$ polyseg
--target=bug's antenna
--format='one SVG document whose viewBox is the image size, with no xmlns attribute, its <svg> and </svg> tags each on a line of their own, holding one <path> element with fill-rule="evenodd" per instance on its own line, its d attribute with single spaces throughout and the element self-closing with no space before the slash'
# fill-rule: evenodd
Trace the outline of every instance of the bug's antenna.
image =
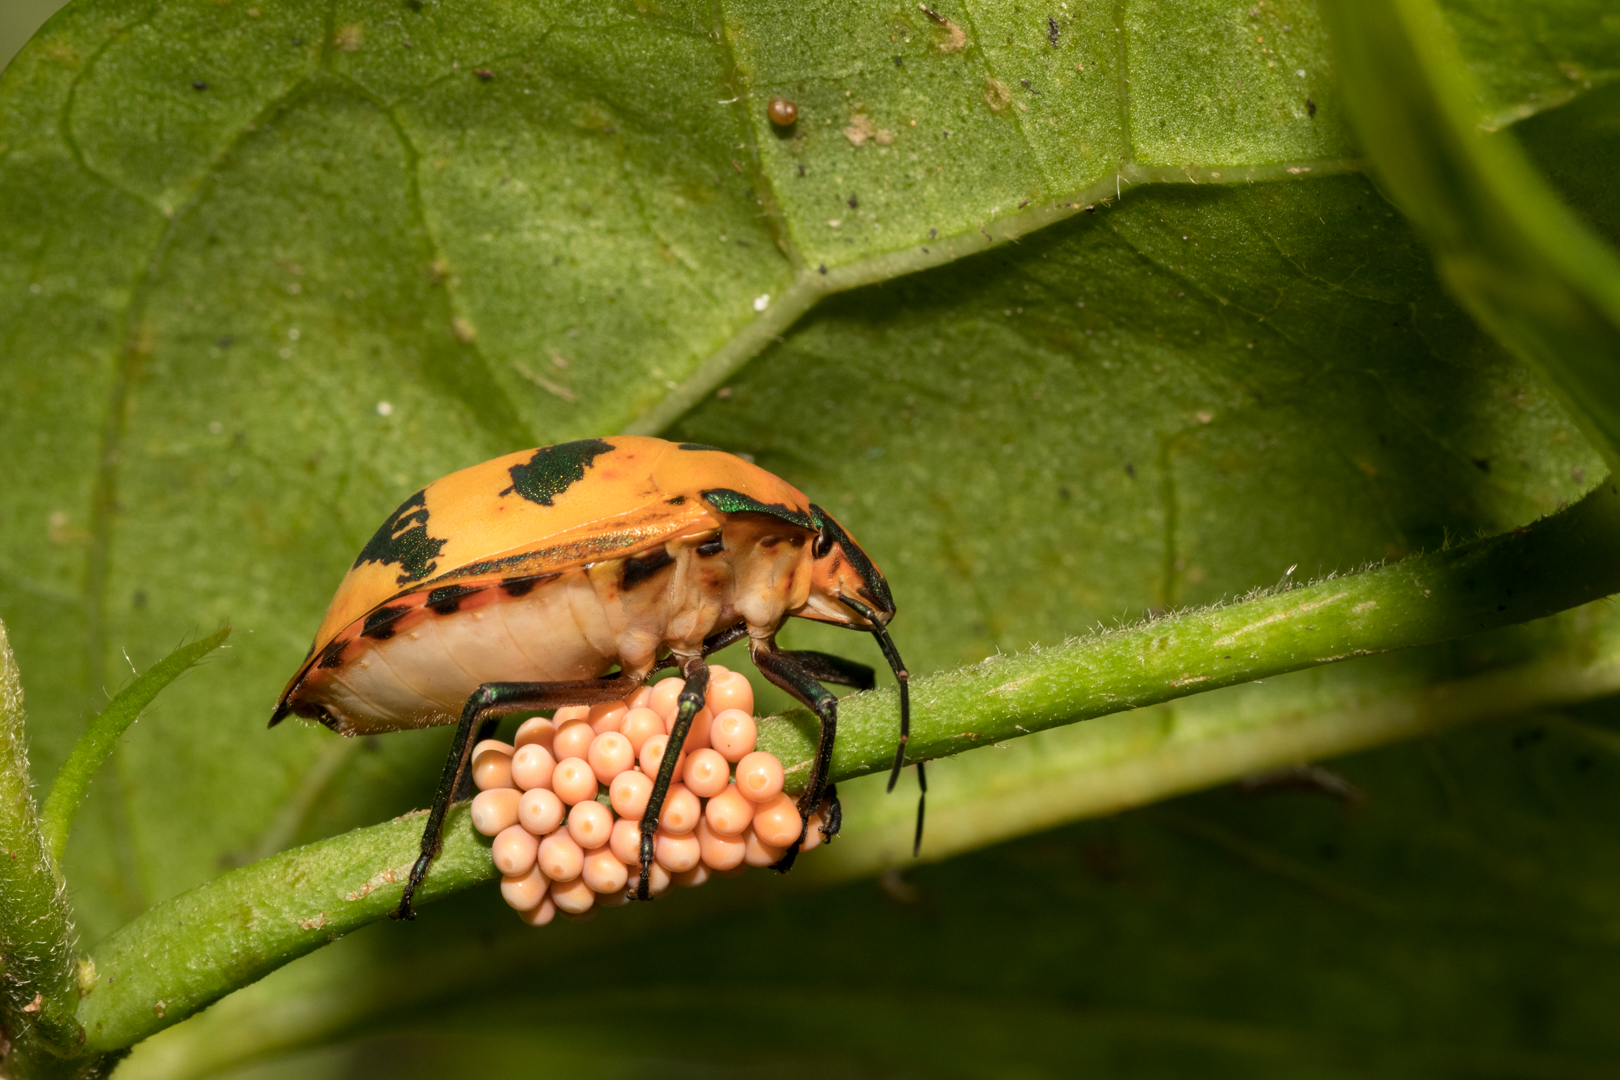
<svg viewBox="0 0 1620 1080">
<path fill-rule="evenodd" d="M 909 673 L 884 625 L 878 619 L 875 611 L 859 601 L 841 593 L 840 600 L 872 624 L 870 631 L 877 641 L 897 680 L 900 696 L 900 734 L 886 791 L 892 793 L 905 763 L 905 755 L 910 733 Z M 914 857 L 920 848 L 926 795 L 926 780 L 922 762 L 917 762 L 918 774 L 921 790 L 914 846 Z"/>
<path fill-rule="evenodd" d="M 892 792 L 904 763 L 904 754 L 909 739 L 910 717 L 909 688 L 909 674 L 885 628 L 874 623 L 873 635 L 877 640 L 896 677 L 900 694 L 900 735 L 895 758 L 887 790 Z"/>
</svg>

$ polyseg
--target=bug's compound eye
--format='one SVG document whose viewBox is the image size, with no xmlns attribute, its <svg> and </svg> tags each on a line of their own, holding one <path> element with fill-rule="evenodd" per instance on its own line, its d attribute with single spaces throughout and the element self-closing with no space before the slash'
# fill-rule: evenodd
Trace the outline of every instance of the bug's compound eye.
<svg viewBox="0 0 1620 1080">
<path fill-rule="evenodd" d="M 823 529 L 818 535 L 813 545 L 813 557 L 819 560 L 829 554 L 835 545 L 835 541 L 828 530 Z"/>
<path fill-rule="evenodd" d="M 779 97 L 770 100 L 767 107 L 767 115 L 772 124 L 778 127 L 784 128 L 792 126 L 798 118 L 798 108 L 793 101 Z"/>
</svg>

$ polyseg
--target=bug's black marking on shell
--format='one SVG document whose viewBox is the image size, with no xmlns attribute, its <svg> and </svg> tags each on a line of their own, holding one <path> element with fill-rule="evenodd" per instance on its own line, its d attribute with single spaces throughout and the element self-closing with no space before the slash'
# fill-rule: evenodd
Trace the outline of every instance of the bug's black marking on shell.
<svg viewBox="0 0 1620 1080">
<path fill-rule="evenodd" d="M 451 614 L 458 610 L 462 599 L 467 595 L 481 591 L 480 588 L 455 585 L 448 585 L 434 589 L 429 593 L 426 606 L 438 614 L 443 615 Z"/>
<path fill-rule="evenodd" d="M 697 546 L 696 551 L 700 556 L 709 557 L 720 554 L 724 549 L 723 538 L 717 535 Z"/>
<path fill-rule="evenodd" d="M 660 547 L 641 555 L 624 561 L 621 587 L 626 590 L 631 589 L 675 561 L 665 548 Z"/>
<path fill-rule="evenodd" d="M 732 489 L 710 489 L 702 492 L 702 497 L 716 509 L 726 513 L 755 512 L 772 516 L 807 529 L 813 529 L 817 526 L 810 516 L 802 511 L 784 504 L 767 504 Z"/>
<path fill-rule="evenodd" d="M 512 485 L 498 494 L 503 496 L 514 493 L 541 506 L 552 506 L 554 499 L 582 479 L 596 457 L 613 450 L 613 445 L 601 439 L 588 439 L 539 448 L 528 462 L 510 467 Z"/>
<path fill-rule="evenodd" d="M 693 451 L 726 452 L 718 448 L 710 445 L 695 443 L 682 443 L 677 445 L 680 450 Z"/>
<path fill-rule="evenodd" d="M 357 568 L 368 562 L 399 565 L 402 571 L 395 583 L 402 586 L 427 577 L 437 566 L 436 560 L 447 540 L 431 538 L 427 530 L 429 512 L 426 507 L 425 491 L 418 491 L 401 505 L 378 530 L 361 551 L 351 568 Z"/>
<path fill-rule="evenodd" d="M 679 506 L 684 504 L 686 500 L 685 496 L 678 495 L 665 501 L 669 505 Z"/>
<path fill-rule="evenodd" d="M 408 607 L 400 606 L 398 607 L 382 607 L 370 613 L 366 618 L 362 636 L 380 641 L 387 640 L 394 636 L 393 622 L 412 609 Z"/>
<path fill-rule="evenodd" d="M 522 577 L 507 579 L 502 582 L 501 586 L 508 595 L 515 598 L 525 596 L 534 589 L 537 585 L 555 578 L 560 575 L 554 574 Z"/>
<path fill-rule="evenodd" d="M 331 642 L 322 651 L 321 658 L 318 664 L 319 668 L 332 668 L 342 666 L 342 654 L 349 640 L 339 639 Z"/>
</svg>

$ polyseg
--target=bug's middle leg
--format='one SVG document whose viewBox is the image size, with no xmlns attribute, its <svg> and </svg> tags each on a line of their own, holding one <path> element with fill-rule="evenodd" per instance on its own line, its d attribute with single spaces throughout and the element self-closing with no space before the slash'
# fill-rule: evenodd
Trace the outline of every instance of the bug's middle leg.
<svg viewBox="0 0 1620 1080">
<path fill-rule="evenodd" d="M 710 669 L 701 655 L 694 655 L 680 661 L 685 683 L 677 702 L 677 714 L 640 825 L 639 877 L 635 891 L 635 900 L 650 900 L 650 870 L 654 854 L 655 836 L 665 797 L 672 781 L 679 754 L 696 715 L 704 707 Z"/>
<path fill-rule="evenodd" d="M 806 786 L 797 803 L 802 822 L 800 835 L 773 868 L 785 873 L 792 867 L 803 841 L 809 818 L 821 805 L 827 794 L 831 758 L 836 738 L 837 716 L 837 699 L 817 681 L 816 675 L 826 673 L 829 658 L 819 654 L 809 654 L 813 659 L 776 649 L 774 640 L 755 639 L 751 644 L 751 658 L 766 678 L 812 709 L 820 720 L 820 734 L 817 751 Z"/>
</svg>

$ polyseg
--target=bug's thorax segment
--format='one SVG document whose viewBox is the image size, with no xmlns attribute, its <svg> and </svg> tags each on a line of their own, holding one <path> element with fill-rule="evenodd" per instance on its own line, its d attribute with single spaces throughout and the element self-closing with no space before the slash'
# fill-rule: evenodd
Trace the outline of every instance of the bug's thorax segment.
<svg viewBox="0 0 1620 1080">
<path fill-rule="evenodd" d="M 741 619 L 754 631 L 776 628 L 786 616 L 805 606 L 811 592 L 810 549 L 815 533 L 758 513 L 730 515 L 722 531 L 725 558 L 733 575 L 720 625 L 726 625 Z"/>
</svg>

